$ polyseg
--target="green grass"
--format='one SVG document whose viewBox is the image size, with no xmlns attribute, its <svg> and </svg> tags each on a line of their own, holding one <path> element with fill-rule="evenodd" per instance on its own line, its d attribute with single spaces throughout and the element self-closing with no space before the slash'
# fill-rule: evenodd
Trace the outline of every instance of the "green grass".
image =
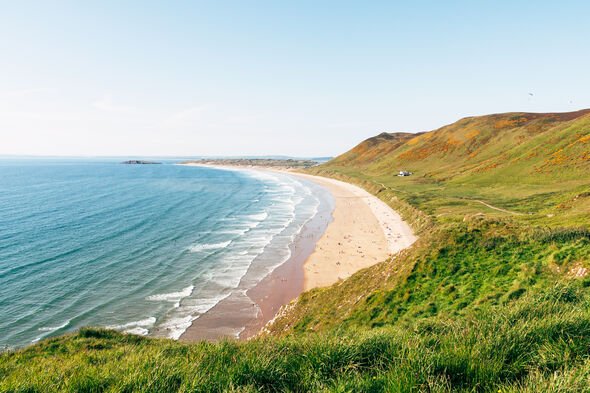
<svg viewBox="0 0 590 393">
<path fill-rule="evenodd" d="M 512 216 L 525 224 L 559 226 L 587 225 L 590 209 L 590 111 L 562 114 L 517 114 L 513 113 L 467 118 L 434 131 L 417 136 L 410 134 L 383 134 L 367 140 L 328 163 L 312 169 L 313 173 L 345 179 L 375 188 L 380 192 L 391 192 L 398 198 L 430 216 L 435 223 L 459 221 L 466 215 L 481 212 L 493 217 L 504 217 L 508 214 L 483 206 L 479 201 L 521 214 Z M 411 177 L 397 177 L 397 172 L 402 169 L 414 172 Z"/>
<path fill-rule="evenodd" d="M 524 230 L 518 223 L 474 217 L 466 222 L 444 226 L 425 234 L 413 248 L 389 260 L 359 272 L 347 280 L 328 288 L 317 289 L 304 293 L 285 315 L 277 319 L 270 329 L 273 334 L 306 334 L 336 329 L 361 328 L 372 328 L 391 325 L 404 326 L 425 318 L 442 315 L 453 318 L 461 318 L 488 305 L 505 305 L 529 292 L 535 293 L 563 279 L 572 281 L 579 268 L 590 268 L 590 231 L 584 228 L 532 229 Z"/>
<path fill-rule="evenodd" d="M 461 319 L 442 317 L 421 320 L 403 328 L 351 329 L 302 337 L 266 338 L 244 343 L 235 342 L 184 344 L 168 340 L 149 339 L 97 329 L 84 329 L 74 335 L 50 339 L 29 348 L 0 355 L 0 392 L 120 392 L 131 391 L 154 392 L 250 392 L 261 391 L 310 392 L 451 391 L 587 391 L 590 381 L 590 301 L 584 289 L 585 280 L 563 285 L 557 285 L 531 296 L 525 296 L 508 307 L 488 306 Z"/>
</svg>

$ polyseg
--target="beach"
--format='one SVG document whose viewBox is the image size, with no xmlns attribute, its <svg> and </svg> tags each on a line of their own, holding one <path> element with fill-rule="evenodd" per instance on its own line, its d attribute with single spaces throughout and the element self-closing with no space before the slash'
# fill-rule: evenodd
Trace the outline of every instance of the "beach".
<svg viewBox="0 0 590 393">
<path fill-rule="evenodd" d="M 328 191 L 331 198 L 323 198 L 317 213 L 310 221 L 305 224 L 290 246 L 291 257 L 255 285 L 241 291 L 236 291 L 195 320 L 179 339 L 183 341 L 214 340 L 226 337 L 245 339 L 255 336 L 274 317 L 281 307 L 292 301 L 304 291 L 319 287 L 328 286 L 348 277 L 362 269 L 383 261 L 391 255 L 411 245 L 416 239 L 409 225 L 403 221 L 399 215 L 383 202 L 366 191 L 354 185 L 333 179 L 272 168 L 249 168 L 258 171 L 276 171 L 293 176 L 303 182 Z M 221 167 L 220 169 L 237 169 L 230 167 Z M 243 280 L 247 281 L 248 273 Z"/>
<path fill-rule="evenodd" d="M 258 276 L 256 272 L 256 264 L 252 264 L 251 268 L 242 279 L 237 291 L 233 291 L 230 296 L 222 300 L 209 310 L 193 321 L 191 325 L 180 337 L 181 341 L 215 340 L 226 337 L 244 339 L 254 336 L 274 317 L 281 307 L 287 304 L 301 294 L 304 289 L 304 272 L 302 268 L 306 260 L 312 253 L 316 244 L 332 220 L 332 213 L 334 209 L 334 203 L 329 192 L 315 183 L 309 183 L 320 200 L 320 204 L 317 212 L 302 228 L 290 245 L 290 257 L 260 281 L 252 284 L 252 277 Z"/>
<path fill-rule="evenodd" d="M 357 186 L 344 182 L 328 178 L 303 174 L 296 174 L 296 176 L 310 180 L 330 190 L 335 200 L 335 207 L 333 211 L 333 220 L 317 243 L 314 251 L 304 263 L 304 290 L 330 285 L 376 263 L 383 261 L 389 256 L 398 252 L 414 243 L 417 239 L 411 228 L 400 216 L 381 200 Z"/>
</svg>

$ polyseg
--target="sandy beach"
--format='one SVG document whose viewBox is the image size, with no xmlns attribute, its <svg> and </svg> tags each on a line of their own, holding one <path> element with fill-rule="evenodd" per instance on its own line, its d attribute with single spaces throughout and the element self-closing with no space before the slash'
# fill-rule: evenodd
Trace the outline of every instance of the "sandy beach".
<svg viewBox="0 0 590 393">
<path fill-rule="evenodd" d="M 400 216 L 381 200 L 361 188 L 351 184 L 333 179 L 317 176 L 313 176 L 299 173 L 294 175 L 310 180 L 329 189 L 335 200 L 335 207 L 333 211 L 333 220 L 317 243 L 314 251 L 304 263 L 304 290 L 330 285 L 353 274 L 362 269 L 384 260 L 390 255 L 398 252 L 414 243 L 417 239 L 409 225 L 402 220 Z"/>
<path fill-rule="evenodd" d="M 358 271 L 384 260 L 389 256 L 411 245 L 416 239 L 409 225 L 402 220 L 400 216 L 382 201 L 357 186 L 333 179 L 287 171 L 279 171 L 328 190 L 333 200 L 324 200 L 316 217 L 306 224 L 291 246 L 291 257 L 255 286 L 244 292 L 230 296 L 196 319 L 180 339 L 184 341 L 214 340 L 226 337 L 237 337 L 247 339 L 256 335 L 276 314 L 281 307 L 287 304 L 304 291 L 317 287 L 328 286 L 348 277 Z M 250 169 L 277 171 L 277 169 L 251 168 Z"/>
</svg>

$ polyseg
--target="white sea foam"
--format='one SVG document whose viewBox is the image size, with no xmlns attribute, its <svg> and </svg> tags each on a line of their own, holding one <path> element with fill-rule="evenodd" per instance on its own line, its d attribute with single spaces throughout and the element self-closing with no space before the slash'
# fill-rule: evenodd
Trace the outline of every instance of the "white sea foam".
<svg viewBox="0 0 590 393">
<path fill-rule="evenodd" d="M 250 221 L 252 222 L 248 222 L 244 223 L 248 228 L 249 229 L 253 229 L 259 226 L 259 224 L 263 221 Z"/>
<path fill-rule="evenodd" d="M 57 326 L 51 327 L 41 327 L 37 330 L 39 331 L 46 332 L 52 332 L 63 328 L 67 326 L 70 322 L 70 320 L 68 320 L 63 323 L 63 324 Z"/>
<path fill-rule="evenodd" d="M 242 170 L 242 172 L 247 174 L 251 177 L 262 181 L 266 181 L 275 182 L 278 180 L 276 176 L 268 172 L 261 171 L 257 170 L 249 170 L 245 169 L 247 170 Z"/>
<path fill-rule="evenodd" d="M 177 318 L 172 318 L 166 322 L 159 327 L 163 329 L 167 332 L 168 337 L 177 341 L 180 337 L 192 323 L 195 318 L 191 315 L 188 315 L 183 317 Z"/>
<path fill-rule="evenodd" d="M 215 234 L 222 234 L 237 235 L 241 235 L 245 233 L 249 228 L 245 229 L 235 229 L 219 231 L 216 231 Z"/>
<path fill-rule="evenodd" d="M 180 301 L 185 298 L 191 295 L 195 286 L 191 285 L 181 290 L 182 291 L 161 294 L 157 294 L 146 297 L 146 300 L 151 301 L 164 301 L 171 302 L 175 303 L 176 308 L 180 306 Z"/>
<path fill-rule="evenodd" d="M 245 326 L 243 327 L 242 327 L 238 329 L 234 332 L 234 337 L 235 339 L 239 339 L 240 335 L 246 328 Z"/>
<path fill-rule="evenodd" d="M 162 330 L 168 338 L 176 340 L 189 328 L 194 320 L 204 313 L 208 311 L 231 294 L 228 293 L 210 298 L 194 299 L 191 305 L 182 307 L 178 309 L 164 321 L 158 325 L 158 329 Z"/>
<path fill-rule="evenodd" d="M 262 212 L 260 213 L 248 215 L 246 217 L 253 220 L 262 221 L 268 218 L 268 212 Z"/>
<path fill-rule="evenodd" d="M 149 334 L 149 329 L 141 327 L 137 327 L 133 328 L 127 329 L 123 332 L 136 335 L 140 335 L 145 336 Z"/>
<path fill-rule="evenodd" d="M 173 339 L 178 339 L 194 321 L 221 301 L 237 291 L 246 291 L 264 276 L 289 259 L 292 251 L 287 245 L 292 243 L 303 227 L 311 218 L 317 214 L 320 200 L 309 196 L 314 194 L 306 184 L 283 176 L 254 171 L 247 171 L 251 176 L 260 179 L 265 185 L 265 196 L 259 199 L 267 205 L 265 211 L 250 214 L 245 211 L 235 213 L 221 220 L 228 223 L 227 227 L 209 233 L 233 235 L 233 240 L 221 243 L 196 244 L 188 249 L 192 252 L 196 252 L 227 247 L 222 258 L 215 258 L 215 263 L 206 267 L 195 282 L 195 288 L 189 287 L 182 291 L 166 294 L 152 295 L 146 299 L 153 301 L 166 301 L 175 303 L 175 307 L 160 320 L 154 330 L 156 335 L 164 335 Z M 268 257 L 260 256 L 268 251 Z M 255 268 L 250 270 L 254 262 Z"/>
<path fill-rule="evenodd" d="M 44 333 L 32 340 L 31 339 L 31 343 L 35 343 L 47 336 L 51 333 L 60 329 L 64 328 L 69 325 L 70 321 L 69 319 L 62 324 L 57 326 L 49 327 L 50 326 L 45 327 L 41 327 L 37 330 Z"/>
<path fill-rule="evenodd" d="M 197 244 L 189 247 L 188 250 L 192 253 L 194 253 L 202 251 L 220 249 L 227 247 L 231 242 L 231 240 L 229 240 L 229 241 L 217 243 L 205 244 Z"/>
<path fill-rule="evenodd" d="M 129 322 L 124 324 L 118 325 L 112 325 L 106 326 L 107 329 L 111 329 L 125 332 L 126 333 L 141 335 L 147 335 L 149 332 L 149 328 L 153 327 L 156 321 L 156 317 L 150 317 L 141 320 Z"/>
</svg>

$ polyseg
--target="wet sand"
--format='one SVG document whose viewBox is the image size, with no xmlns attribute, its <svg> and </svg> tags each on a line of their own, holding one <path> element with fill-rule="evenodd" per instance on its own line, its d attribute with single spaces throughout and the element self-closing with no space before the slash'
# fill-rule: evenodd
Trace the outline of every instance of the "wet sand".
<svg viewBox="0 0 590 393">
<path fill-rule="evenodd" d="M 320 201 L 317 214 L 305 224 L 290 246 L 291 254 L 288 260 L 274 270 L 258 283 L 252 285 L 249 276 L 256 275 L 247 273 L 240 284 L 238 290 L 193 321 L 191 325 L 180 337 L 180 341 L 218 340 L 224 338 L 232 338 L 247 339 L 257 334 L 276 314 L 283 305 L 287 304 L 301 294 L 304 288 L 304 272 L 302 267 L 307 258 L 312 254 L 318 241 L 332 220 L 332 214 L 334 207 L 334 202 L 329 192 L 324 189 L 319 192 L 317 184 L 307 179 L 302 179 L 315 189 Z M 251 269 L 256 269 L 254 262 Z"/>
<path fill-rule="evenodd" d="M 291 246 L 291 257 L 256 285 L 246 287 L 251 289 L 237 291 L 195 320 L 186 332 L 179 339 L 183 341 L 214 340 L 226 337 L 246 339 L 256 335 L 266 323 L 271 320 L 282 306 L 287 304 L 304 291 L 312 288 L 330 285 L 353 274 L 359 270 L 384 260 L 390 255 L 410 246 L 416 239 L 411 229 L 396 212 L 376 197 L 356 186 L 332 179 L 291 172 L 289 174 L 329 190 L 333 200 L 323 198 L 317 215 L 305 225 Z"/>
</svg>

